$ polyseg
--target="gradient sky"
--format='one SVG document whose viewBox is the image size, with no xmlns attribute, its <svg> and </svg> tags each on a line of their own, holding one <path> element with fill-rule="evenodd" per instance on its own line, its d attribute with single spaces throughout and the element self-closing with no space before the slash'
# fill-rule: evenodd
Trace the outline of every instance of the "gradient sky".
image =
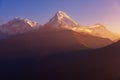
<svg viewBox="0 0 120 80">
<path fill-rule="evenodd" d="M 93 25 L 97 23 L 101 23 L 105 25 L 108 29 L 112 30 L 112 31 L 120 33 L 120 0 L 0 0 L 0 24 L 1 24 L 16 17 L 28 18 L 38 22 L 41 24 L 43 24 L 47 22 L 51 17 L 53 17 L 56 12 L 60 10 L 65 12 L 70 16 L 77 22 L 81 25 Z"/>
</svg>

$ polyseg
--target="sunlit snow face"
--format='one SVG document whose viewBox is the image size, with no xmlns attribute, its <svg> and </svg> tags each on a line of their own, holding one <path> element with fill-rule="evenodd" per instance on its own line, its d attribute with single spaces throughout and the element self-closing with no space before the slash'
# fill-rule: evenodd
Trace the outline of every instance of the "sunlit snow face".
<svg viewBox="0 0 120 80">
<path fill-rule="evenodd" d="M 60 20 L 64 17 L 70 18 L 67 14 L 61 11 L 58 11 L 57 15 L 57 17 L 58 15 Z"/>
</svg>

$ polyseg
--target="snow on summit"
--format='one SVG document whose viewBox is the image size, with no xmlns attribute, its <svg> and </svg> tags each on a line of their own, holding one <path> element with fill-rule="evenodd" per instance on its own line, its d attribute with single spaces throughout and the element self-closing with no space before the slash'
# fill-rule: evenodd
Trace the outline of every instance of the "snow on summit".
<svg viewBox="0 0 120 80">
<path fill-rule="evenodd" d="M 65 12 L 61 11 L 58 11 L 53 18 L 51 18 L 49 22 L 46 24 L 44 25 L 46 25 L 58 28 L 68 28 L 76 26 L 78 26 L 78 22 L 77 24 L 73 19 L 72 21 L 72 18 L 68 16 Z"/>
<path fill-rule="evenodd" d="M 14 35 L 24 33 L 29 31 L 34 30 L 39 28 L 39 24 L 36 22 L 34 22 L 28 19 L 18 18 L 16 18 L 12 20 L 7 22 L 7 23 L 4 24 L 0 26 L 0 32 L 5 33 L 3 34 Z"/>
<path fill-rule="evenodd" d="M 86 27 L 84 26 L 78 26 L 80 25 L 76 22 L 69 16 L 64 12 L 63 11 L 59 11 L 48 21 L 50 22 L 48 22 L 43 26 L 42 27 L 43 31 L 44 29 L 47 30 L 71 30 L 75 32 L 77 32 L 81 34 L 86 34 L 102 38 L 106 38 L 111 40 L 113 41 L 117 41 L 119 36 L 110 31 L 103 25 L 99 23 L 96 24 L 91 26 Z M 39 23 L 33 21 L 29 19 L 23 18 L 16 18 L 0 26 L 0 36 L 7 35 L 15 35 L 25 33 L 30 31 L 35 30 L 41 29 Z"/>
</svg>

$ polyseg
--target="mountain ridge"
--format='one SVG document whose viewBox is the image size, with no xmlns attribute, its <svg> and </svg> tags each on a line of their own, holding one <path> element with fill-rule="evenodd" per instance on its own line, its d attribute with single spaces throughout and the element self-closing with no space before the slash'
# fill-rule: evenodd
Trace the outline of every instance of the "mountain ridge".
<svg viewBox="0 0 120 80">
<path fill-rule="evenodd" d="M 78 26 L 80 25 L 76 22 L 69 16 L 64 12 L 60 11 L 58 11 L 45 25 L 46 26 L 51 26 L 55 28 L 59 28 L 57 29 L 62 28 L 63 28 L 67 29 L 74 26 Z"/>
<path fill-rule="evenodd" d="M 25 18 L 15 18 L 15 19 L 8 21 L 8 22 L 1 25 L 0 24 L 0 28 L 1 36 L 3 33 L 6 37 L 16 35 L 25 33 L 35 30 L 39 29 L 40 24 L 36 22 L 33 22 L 32 20 Z"/>
<path fill-rule="evenodd" d="M 0 29 L 0 35 L 1 33 L 0 37 L 3 38 L 5 36 L 11 36 L 16 35 L 23 34 L 33 31 L 38 31 L 49 32 L 50 35 L 51 33 L 56 31 L 55 35 L 56 33 L 57 35 L 59 31 L 64 32 L 65 32 L 65 36 L 66 35 L 69 34 L 64 31 L 67 31 L 65 30 L 71 31 L 72 34 L 76 33 L 74 34 L 76 35 L 70 35 L 73 36 L 77 39 L 75 40 L 79 40 L 80 44 L 83 43 L 85 45 L 89 45 L 86 47 L 93 48 L 98 48 L 106 46 L 118 41 L 119 40 L 120 40 L 119 36 L 116 35 L 110 31 L 103 25 L 99 23 L 95 24 L 96 25 L 86 27 L 82 26 L 81 26 L 77 23 L 69 16 L 64 12 L 60 11 L 58 11 L 45 25 L 41 25 L 38 23 L 28 19 L 20 18 L 16 18 L 10 21 L 9 21 L 1 26 Z M 90 43 L 89 39 L 93 40 Z M 94 45 L 94 41 L 96 42 Z M 41 35 L 43 34 L 38 34 Z M 76 34 L 77 32 L 77 36 Z M 57 37 L 59 37 L 58 35 Z"/>
</svg>

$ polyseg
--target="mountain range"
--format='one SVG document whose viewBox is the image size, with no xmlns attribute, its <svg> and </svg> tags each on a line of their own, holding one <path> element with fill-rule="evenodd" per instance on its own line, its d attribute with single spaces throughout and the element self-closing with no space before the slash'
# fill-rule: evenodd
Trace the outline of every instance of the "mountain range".
<svg viewBox="0 0 120 80">
<path fill-rule="evenodd" d="M 49 48 L 53 48 L 55 51 L 57 47 L 61 49 L 61 47 L 66 46 L 68 47 L 66 48 L 70 48 L 74 47 L 75 43 L 78 45 L 79 45 L 79 48 L 77 47 L 76 49 L 83 49 L 83 46 L 87 48 L 85 49 L 94 49 L 104 47 L 116 42 L 119 40 L 120 40 L 120 36 L 119 35 L 114 33 L 110 31 L 103 25 L 99 23 L 95 24 L 96 25 L 86 27 L 82 26 L 81 26 L 64 12 L 60 11 L 58 11 L 55 15 L 55 16 L 50 19 L 46 24 L 42 25 L 41 25 L 38 23 L 28 19 L 20 18 L 16 18 L 1 25 L 0 26 L 0 37 L 2 42 L 2 39 L 11 39 L 9 38 L 14 39 L 12 38 L 18 39 L 18 36 L 20 41 L 21 39 L 27 42 L 28 42 L 33 39 L 34 41 L 32 42 L 35 42 L 35 37 L 39 39 L 39 41 L 38 43 L 42 44 L 42 46 L 47 48 L 49 44 Z M 31 35 L 30 39 L 28 40 L 27 38 Z M 17 40 L 18 41 L 13 41 L 15 42 L 19 41 Z M 82 44 L 82 47 L 80 47 L 81 46 Z M 24 39 L 23 37 L 24 35 Z M 35 45 L 34 43 L 33 45 Z M 35 36 L 32 36 L 33 35 Z"/>
<path fill-rule="evenodd" d="M 120 36 L 117 34 L 108 30 L 105 26 L 99 23 L 96 24 L 92 26 L 82 26 L 75 21 L 64 12 L 60 11 L 58 11 L 46 24 L 42 25 L 38 23 L 28 19 L 20 18 L 16 18 L 1 25 L 0 26 L 0 74 L 1 72 L 0 78 L 8 80 L 10 79 L 15 80 L 67 80 L 120 80 Z"/>
</svg>

